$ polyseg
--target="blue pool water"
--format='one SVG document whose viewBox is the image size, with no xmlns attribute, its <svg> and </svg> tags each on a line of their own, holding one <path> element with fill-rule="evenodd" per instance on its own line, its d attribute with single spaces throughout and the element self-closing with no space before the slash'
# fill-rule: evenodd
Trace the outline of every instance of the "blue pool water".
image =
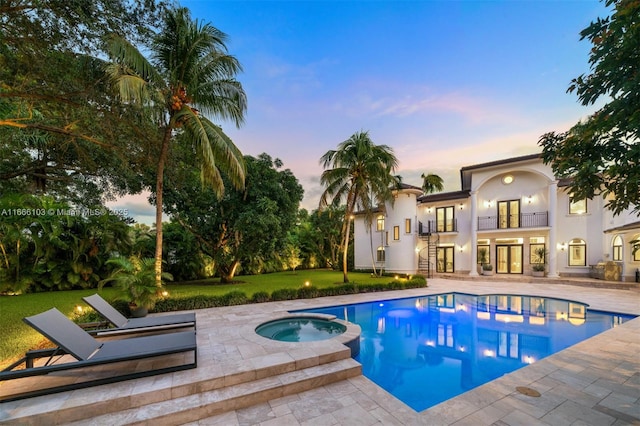
<svg viewBox="0 0 640 426">
<path fill-rule="evenodd" d="M 629 320 L 632 316 L 588 310 L 587 305 L 572 301 L 530 296 L 501 295 L 479 296 L 456 293 L 450 293 L 423 297 L 338 306 L 304 311 L 331 314 L 359 325 L 362 330 L 359 354 L 356 358 L 362 365 L 364 375 L 417 411 L 421 411 L 568 347 Z"/>
</svg>

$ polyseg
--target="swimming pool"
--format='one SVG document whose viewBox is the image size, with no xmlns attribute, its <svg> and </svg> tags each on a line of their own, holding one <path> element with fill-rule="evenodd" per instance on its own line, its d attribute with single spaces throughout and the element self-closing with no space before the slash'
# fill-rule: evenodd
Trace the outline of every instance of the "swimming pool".
<svg viewBox="0 0 640 426">
<path fill-rule="evenodd" d="M 307 310 L 303 312 L 325 313 L 358 324 L 362 330 L 359 355 L 354 358 L 360 362 L 365 376 L 417 411 L 421 411 L 536 361 L 625 322 L 634 316 L 588 310 L 587 305 L 577 302 L 543 297 L 499 294 L 478 296 L 458 293 L 449 293 L 423 297 L 380 301 Z"/>
</svg>

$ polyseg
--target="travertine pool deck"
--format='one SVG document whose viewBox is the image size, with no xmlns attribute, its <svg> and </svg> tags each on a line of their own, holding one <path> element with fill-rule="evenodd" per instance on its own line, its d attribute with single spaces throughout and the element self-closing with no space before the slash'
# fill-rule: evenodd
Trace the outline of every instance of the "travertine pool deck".
<svg viewBox="0 0 640 426">
<path fill-rule="evenodd" d="M 230 385 L 248 378 L 268 380 L 269 365 L 278 367 L 285 376 L 289 364 L 320 369 L 325 368 L 321 360 L 347 363 L 341 343 L 333 340 L 303 344 L 287 344 L 258 339 L 250 332 L 261 321 L 281 316 L 291 310 L 395 298 L 419 296 L 455 291 L 476 294 L 505 293 L 561 298 L 588 303 L 592 309 L 640 315 L 640 289 L 592 288 L 589 284 L 571 285 L 550 279 L 530 282 L 508 282 L 489 279 L 467 280 L 430 278 L 428 288 L 207 309 L 197 311 L 198 369 L 25 400 L 0 404 L 0 424 L 21 424 L 33 414 L 44 413 L 46 419 L 61 424 L 110 424 L 269 425 L 601 425 L 640 425 L 640 317 L 422 412 L 417 413 L 361 375 L 355 373 L 352 365 L 346 365 L 350 372 L 345 379 L 323 384 L 319 378 L 311 389 L 284 395 L 273 390 L 273 398 L 262 398 L 252 405 L 248 394 L 241 408 L 217 411 L 215 415 L 193 417 L 197 411 L 190 411 L 192 417 L 153 417 L 163 408 L 153 406 L 154 395 L 162 394 L 171 398 L 161 406 L 169 406 L 197 386 L 205 394 L 204 379 L 209 376 Z M 125 395 L 130 400 L 147 397 L 149 404 L 136 409 L 101 416 L 100 403 L 123 404 Z M 92 417 L 74 422 L 64 420 L 65 410 L 81 401 L 88 401 L 95 411 Z M 521 385 L 540 391 L 541 397 L 529 397 L 515 391 Z M 250 380 L 241 385 L 249 392 L 252 385 Z"/>
</svg>

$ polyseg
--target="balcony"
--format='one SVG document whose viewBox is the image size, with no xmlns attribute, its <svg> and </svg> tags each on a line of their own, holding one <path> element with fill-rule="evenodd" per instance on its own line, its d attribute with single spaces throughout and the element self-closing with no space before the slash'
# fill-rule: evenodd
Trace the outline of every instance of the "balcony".
<svg viewBox="0 0 640 426">
<path fill-rule="evenodd" d="M 452 220 L 440 221 L 433 220 L 423 223 L 419 221 L 419 234 L 421 235 L 437 233 L 452 232 L 458 232 L 456 219 L 450 219 Z"/>
<path fill-rule="evenodd" d="M 522 213 L 518 215 L 500 216 L 490 216 L 478 217 L 478 231 L 486 230 L 509 229 L 529 228 L 544 227 L 548 227 L 548 212 L 544 212 L 526 213 Z"/>
</svg>

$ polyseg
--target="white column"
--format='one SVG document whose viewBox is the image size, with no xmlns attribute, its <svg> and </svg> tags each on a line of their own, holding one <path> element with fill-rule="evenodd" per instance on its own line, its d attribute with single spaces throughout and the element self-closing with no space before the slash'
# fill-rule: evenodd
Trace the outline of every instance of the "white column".
<svg viewBox="0 0 640 426">
<path fill-rule="evenodd" d="M 477 191 L 471 191 L 471 209 L 470 213 L 471 227 L 471 240 L 470 249 L 471 259 L 470 276 L 478 276 L 477 267 Z"/>
<path fill-rule="evenodd" d="M 554 181 L 549 184 L 548 190 L 549 208 L 548 214 L 549 236 L 548 252 L 549 260 L 549 266 L 548 277 L 555 278 L 559 277 L 557 265 L 557 251 L 558 253 L 556 232 L 557 228 L 557 181 Z"/>
</svg>

